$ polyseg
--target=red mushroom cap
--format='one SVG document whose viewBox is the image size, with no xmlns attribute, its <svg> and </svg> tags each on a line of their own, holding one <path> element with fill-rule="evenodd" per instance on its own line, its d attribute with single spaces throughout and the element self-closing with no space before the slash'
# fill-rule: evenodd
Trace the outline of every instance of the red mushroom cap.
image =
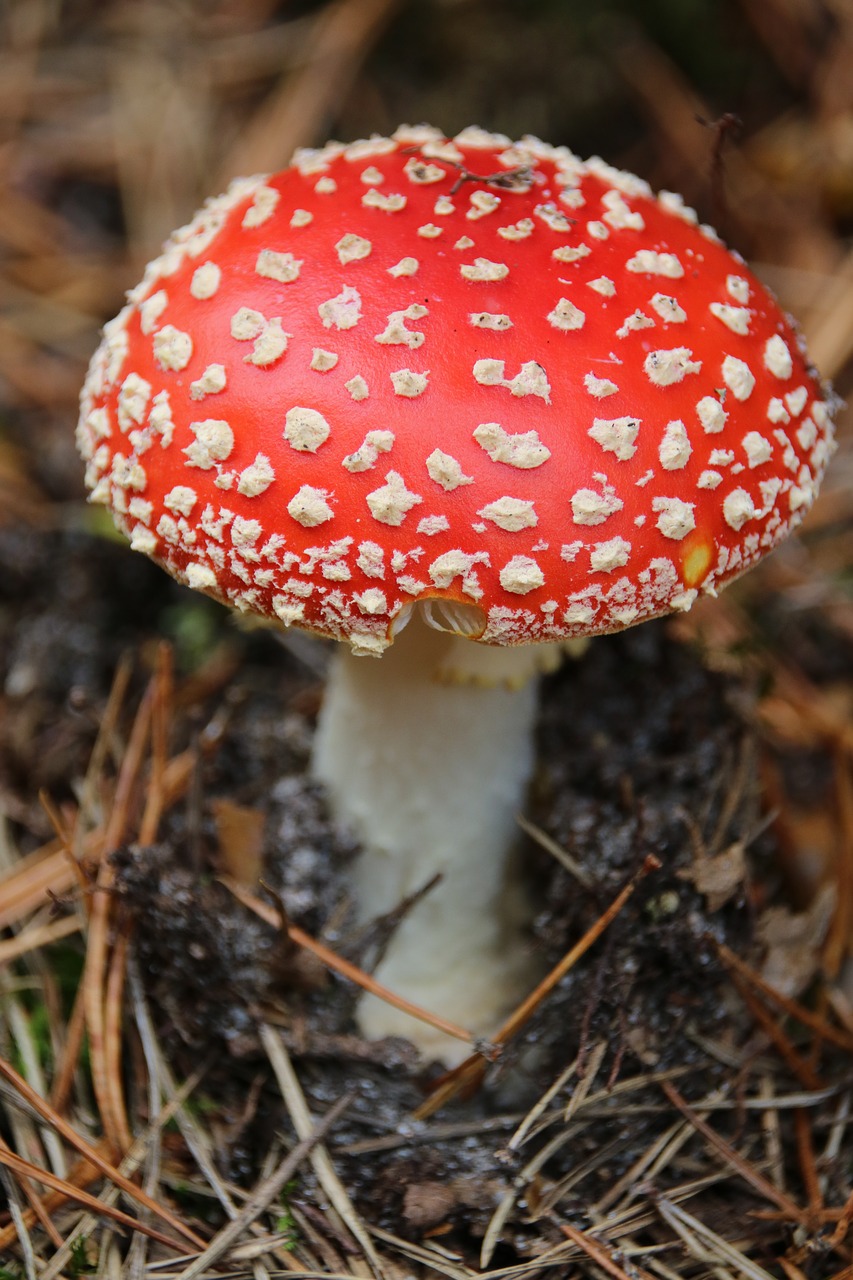
<svg viewBox="0 0 853 1280">
<path fill-rule="evenodd" d="M 276 175 L 239 181 L 173 236 L 105 333 L 84 388 L 78 437 L 93 501 L 108 502 L 122 531 L 177 578 L 235 605 L 380 653 L 411 604 L 432 598 L 480 607 L 484 643 L 513 644 L 611 631 L 690 604 L 743 571 L 785 536 L 810 507 L 832 448 L 831 398 L 809 366 L 792 324 L 748 269 L 671 193 L 656 195 L 638 178 L 528 137 L 519 143 L 471 128 L 451 141 L 425 125 L 382 138 L 298 153 L 291 167 Z"/>
</svg>

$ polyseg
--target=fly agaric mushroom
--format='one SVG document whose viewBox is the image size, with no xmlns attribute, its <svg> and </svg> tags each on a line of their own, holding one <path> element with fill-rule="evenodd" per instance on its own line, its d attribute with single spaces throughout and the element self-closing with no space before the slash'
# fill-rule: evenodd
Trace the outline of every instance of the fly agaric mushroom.
<svg viewBox="0 0 853 1280">
<path fill-rule="evenodd" d="M 384 983 L 476 1031 L 489 1032 L 528 974 L 517 926 L 518 896 L 505 887 L 508 852 L 531 766 L 536 671 L 572 638 L 619 630 L 714 594 L 784 538 L 809 509 L 832 449 L 831 397 L 808 364 L 798 334 L 763 287 L 678 198 L 595 159 L 584 163 L 564 148 L 467 129 L 453 140 L 423 125 L 382 138 L 300 152 L 284 172 L 237 182 L 173 236 L 105 332 L 83 391 L 78 437 L 93 501 L 110 505 L 120 530 L 179 580 L 235 607 L 341 641 L 317 732 L 315 772 L 364 845 L 353 883 L 363 917 L 386 910 L 441 871 L 442 881 L 404 920 L 379 971 Z M 370 1036 L 403 1031 L 425 1049 L 446 1051 L 410 1019 L 370 997 L 361 1003 L 360 1024 Z"/>
</svg>

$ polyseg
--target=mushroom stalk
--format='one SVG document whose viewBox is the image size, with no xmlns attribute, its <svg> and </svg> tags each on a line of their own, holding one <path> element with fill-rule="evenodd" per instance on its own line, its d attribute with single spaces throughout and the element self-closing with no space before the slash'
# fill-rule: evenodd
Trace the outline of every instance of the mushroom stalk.
<svg viewBox="0 0 853 1280">
<path fill-rule="evenodd" d="M 492 681 L 460 685 L 453 681 L 453 648 L 464 647 L 468 674 L 479 650 L 487 667 L 490 649 L 428 627 L 417 615 L 380 661 L 354 656 L 342 645 L 333 662 L 315 742 L 314 775 L 327 786 L 336 814 L 349 824 L 364 846 L 353 873 L 354 894 L 362 921 L 392 909 L 439 873 L 442 879 L 412 909 L 396 931 L 375 976 L 391 989 L 479 1034 L 487 1035 L 532 980 L 532 961 L 518 940 L 527 911 L 523 893 L 510 865 L 517 828 L 514 819 L 523 802 L 532 769 L 536 686 L 528 653 L 518 652 L 521 676 L 514 687 Z M 369 994 L 361 1000 L 357 1018 L 365 1036 L 404 1035 L 425 1052 L 449 1061 L 464 1055 L 465 1047 Z"/>
</svg>

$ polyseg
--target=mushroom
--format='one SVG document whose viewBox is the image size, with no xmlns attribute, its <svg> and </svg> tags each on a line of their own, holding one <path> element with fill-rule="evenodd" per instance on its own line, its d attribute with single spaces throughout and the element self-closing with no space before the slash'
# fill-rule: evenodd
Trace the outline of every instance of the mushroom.
<svg viewBox="0 0 853 1280">
<path fill-rule="evenodd" d="M 486 1035 L 531 975 L 520 934 L 524 897 L 507 879 L 515 818 L 531 774 L 537 671 L 552 664 L 566 640 L 623 629 L 714 595 L 784 538 L 810 508 L 832 449 L 832 395 L 816 379 L 795 329 L 754 276 L 680 200 L 596 159 L 583 162 L 565 148 L 468 129 L 452 140 L 422 125 L 370 140 L 303 151 L 279 174 L 238 181 L 172 237 L 104 334 L 84 387 L 78 436 L 92 501 L 108 504 L 133 548 L 151 556 L 179 580 L 241 610 L 340 641 L 317 732 L 314 771 L 364 847 L 352 880 L 362 918 L 387 910 L 441 872 L 441 880 L 405 917 L 378 972 L 386 985 Z M 411 1019 L 370 996 L 360 1003 L 360 1026 L 371 1036 L 404 1031 L 426 1052 L 453 1053 Z"/>
</svg>

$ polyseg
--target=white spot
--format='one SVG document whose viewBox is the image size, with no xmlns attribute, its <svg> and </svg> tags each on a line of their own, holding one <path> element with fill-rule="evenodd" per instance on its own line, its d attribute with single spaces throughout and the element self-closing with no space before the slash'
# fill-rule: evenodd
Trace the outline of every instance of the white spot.
<svg viewBox="0 0 853 1280">
<path fill-rule="evenodd" d="M 369 388 L 367 383 L 363 376 L 359 375 L 355 375 L 343 384 L 353 400 L 359 402 L 369 397 Z"/>
<path fill-rule="evenodd" d="M 538 521 L 532 501 L 527 501 L 508 496 L 504 496 L 486 505 L 476 513 L 505 531 L 514 532 L 537 526 Z"/>
<path fill-rule="evenodd" d="M 578 308 L 567 298 L 561 297 L 553 309 L 547 316 L 549 323 L 555 328 L 566 331 L 582 329 L 586 319 L 585 313 Z"/>
<path fill-rule="evenodd" d="M 207 300 L 216 294 L 220 286 L 222 273 L 220 267 L 212 261 L 207 261 L 194 271 L 189 288 L 191 295 L 198 300 Z"/>
<path fill-rule="evenodd" d="M 411 508 L 423 501 L 422 496 L 407 489 L 402 476 L 397 471 L 389 471 L 386 475 L 386 484 L 367 495 L 367 504 L 374 518 L 382 523 L 392 526 L 400 526 Z"/>
<path fill-rule="evenodd" d="M 590 551 L 590 567 L 592 571 L 609 573 L 625 565 L 629 558 L 632 547 L 631 543 L 620 537 L 614 538 L 598 544 Z"/>
<path fill-rule="evenodd" d="M 650 300 L 650 304 L 660 318 L 667 323 L 683 323 L 688 319 L 685 311 L 680 305 L 675 297 L 658 292 Z"/>
<path fill-rule="evenodd" d="M 501 201 L 497 195 L 490 191 L 476 190 L 469 197 L 470 208 L 466 212 L 466 218 L 470 220 L 477 220 L 495 212 L 500 207 Z"/>
<path fill-rule="evenodd" d="M 757 431 L 750 431 L 743 438 L 743 446 L 746 453 L 749 467 L 752 469 L 770 460 L 773 452 L 773 445 Z"/>
<path fill-rule="evenodd" d="M 373 541 L 365 541 L 360 543 L 356 561 L 357 566 L 366 576 L 380 578 L 385 577 L 384 550 L 381 545 Z"/>
<path fill-rule="evenodd" d="M 208 395 L 221 393 L 225 389 L 227 382 L 226 370 L 222 364 L 210 364 L 204 371 L 200 378 L 190 383 L 190 395 L 193 400 L 199 400 Z"/>
<path fill-rule="evenodd" d="M 637 309 L 625 319 L 622 325 L 616 330 L 616 334 L 620 339 L 624 339 L 632 332 L 638 331 L 646 328 L 655 327 L 655 321 L 641 310 Z"/>
<path fill-rule="evenodd" d="M 542 587 L 545 582 L 544 574 L 536 561 L 529 557 L 523 556 L 514 556 L 502 567 L 499 573 L 499 579 L 502 587 L 510 593 L 523 595 Z"/>
<path fill-rule="evenodd" d="M 193 562 L 189 562 L 185 569 L 187 585 L 191 588 L 197 590 L 211 590 L 217 586 L 217 578 L 215 572 L 208 566 Z"/>
<path fill-rule="evenodd" d="M 272 603 L 274 611 L 285 627 L 290 626 L 301 621 L 305 613 L 305 605 L 302 601 L 294 600 L 287 596 L 279 595 L 274 597 Z"/>
<path fill-rule="evenodd" d="M 611 297 L 615 295 L 616 291 L 615 284 L 611 278 L 605 276 L 601 276 L 587 282 L 588 286 L 603 297 Z"/>
<path fill-rule="evenodd" d="M 367 615 L 375 615 L 387 612 L 387 599 L 384 592 L 378 588 L 368 588 L 363 593 L 353 595 L 353 601 L 361 613 Z"/>
<path fill-rule="evenodd" d="M 366 259 L 372 251 L 372 245 L 371 241 L 359 235 L 352 233 L 347 233 L 336 243 L 335 248 L 342 266 L 351 262 Z"/>
<path fill-rule="evenodd" d="M 723 501 L 723 513 L 727 524 L 735 531 L 739 531 L 744 524 L 755 516 L 755 506 L 751 497 L 744 489 L 738 488 L 730 492 Z"/>
<path fill-rule="evenodd" d="M 157 538 L 153 532 L 146 528 L 141 524 L 137 524 L 132 532 L 130 540 L 130 546 L 132 550 L 140 552 L 146 555 L 151 555 L 156 551 L 157 545 Z"/>
<path fill-rule="evenodd" d="M 328 372 L 336 366 L 339 360 L 338 354 L 321 348 L 314 348 L 310 364 L 310 368 L 315 371 L 322 372 Z"/>
<path fill-rule="evenodd" d="M 737 302 L 744 305 L 749 301 L 750 293 L 750 287 L 748 282 L 745 278 L 733 275 L 728 275 L 726 282 L 727 290 L 731 297 Z"/>
<path fill-rule="evenodd" d="M 456 577 L 461 577 L 463 591 L 474 599 L 480 598 L 482 594 L 475 571 L 476 564 L 480 561 L 488 562 L 488 553 L 467 554 L 457 548 L 439 555 L 430 565 L 428 571 L 433 584 L 441 589 L 447 589 Z"/>
<path fill-rule="evenodd" d="M 413 276 L 417 271 L 419 267 L 419 263 L 417 259 L 410 256 L 406 256 L 401 259 L 395 264 L 387 269 L 387 272 L 396 278 Z"/>
<path fill-rule="evenodd" d="M 447 171 L 439 166 L 427 163 L 413 155 L 409 158 L 404 167 L 404 171 L 410 181 L 416 184 L 427 185 L 444 180 L 447 175 Z"/>
<path fill-rule="evenodd" d="M 278 204 L 280 197 L 279 191 L 266 185 L 261 185 L 254 193 L 252 202 L 246 210 L 242 220 L 242 226 L 248 230 L 263 224 L 272 216 Z"/>
<path fill-rule="evenodd" d="M 639 274 L 659 275 L 671 278 L 681 278 L 684 274 L 684 269 L 676 255 L 666 252 L 659 252 L 647 249 L 640 249 L 626 262 L 626 269 L 631 272 Z"/>
<path fill-rule="evenodd" d="M 796 434 L 797 439 L 801 447 L 804 451 L 808 451 L 813 448 L 817 440 L 817 427 L 811 418 L 806 418 L 797 429 Z"/>
<path fill-rule="evenodd" d="M 124 380 L 120 389 L 118 397 L 117 416 L 119 426 L 122 432 L 127 433 L 134 424 L 139 425 L 143 421 L 151 393 L 151 384 L 136 373 L 130 373 Z"/>
<path fill-rule="evenodd" d="M 609 231 L 604 222 L 597 220 L 587 222 L 586 227 L 587 231 L 592 238 L 602 240 L 609 238 Z"/>
<path fill-rule="evenodd" d="M 471 313 L 469 316 L 469 322 L 475 327 L 489 330 L 500 331 L 505 330 L 512 327 L 512 321 L 508 315 L 485 312 L 479 313 Z"/>
<path fill-rule="evenodd" d="M 211 418 L 190 423 L 190 429 L 196 438 L 194 442 L 182 451 L 188 459 L 187 465 L 208 471 L 218 462 L 225 461 L 230 455 L 234 446 L 234 434 L 229 422 Z"/>
<path fill-rule="evenodd" d="M 239 516 L 235 516 L 231 525 L 231 541 L 235 548 L 248 559 L 255 560 L 259 559 L 253 548 L 263 532 L 260 523 L 254 519 L 248 519 Z"/>
<path fill-rule="evenodd" d="M 360 173 L 360 181 L 367 186 L 377 186 L 382 184 L 385 180 L 383 173 L 371 164 Z"/>
<path fill-rule="evenodd" d="M 571 232 L 573 225 L 572 220 L 552 202 L 537 205 L 534 210 L 535 214 L 552 230 L 565 234 Z"/>
<path fill-rule="evenodd" d="M 376 463 L 380 454 L 389 452 L 393 445 L 395 437 L 391 431 L 385 430 L 373 430 L 368 432 L 362 445 L 354 452 L 346 456 L 342 461 L 343 467 L 352 473 L 360 472 L 371 469 Z"/>
<path fill-rule="evenodd" d="M 727 449 L 715 449 L 710 452 L 709 461 L 712 466 L 729 466 L 735 461 L 735 455 L 733 450 Z"/>
<path fill-rule="evenodd" d="M 718 487 L 723 478 L 720 472 L 709 468 L 701 473 L 697 482 L 697 488 L 705 490 L 712 490 Z"/>
<path fill-rule="evenodd" d="M 615 383 L 607 379 L 600 378 L 590 372 L 584 376 L 584 384 L 588 393 L 598 399 L 606 398 L 613 394 L 617 393 L 619 389 Z"/>
<path fill-rule="evenodd" d="M 419 331 L 406 329 L 405 320 L 419 320 L 428 314 L 428 309 L 421 304 L 413 303 L 403 310 L 395 311 L 389 314 L 385 330 L 379 334 L 375 335 L 375 341 L 382 344 L 391 345 L 403 345 L 411 349 L 415 349 L 421 346 L 424 341 L 424 334 Z"/>
<path fill-rule="evenodd" d="M 329 496 L 328 492 L 308 485 L 303 485 L 294 496 L 288 504 L 287 509 L 292 518 L 304 527 L 308 528 L 317 526 L 331 519 L 334 513 L 327 500 Z"/>
<path fill-rule="evenodd" d="M 557 261 L 564 263 L 572 263 L 588 256 L 592 250 L 585 244 L 580 244 L 576 246 L 560 246 L 552 251 L 552 257 Z"/>
<path fill-rule="evenodd" d="M 607 210 L 603 215 L 603 220 L 609 224 L 614 230 L 628 229 L 640 231 L 644 229 L 645 223 L 640 213 L 631 210 L 618 190 L 610 190 L 602 196 L 601 202 Z"/>
<path fill-rule="evenodd" d="M 264 368 L 272 364 L 282 356 L 287 349 L 289 335 L 283 331 L 280 317 L 274 317 L 265 322 L 262 332 L 255 340 L 252 352 L 244 358 L 244 362 Z"/>
<path fill-rule="evenodd" d="M 285 415 L 286 426 L 282 435 L 296 451 L 315 453 L 330 435 L 331 429 L 325 417 L 317 410 L 301 406 L 294 406 Z"/>
<path fill-rule="evenodd" d="M 542 444 L 536 431 L 514 434 L 507 433 L 498 423 L 482 423 L 474 430 L 473 437 L 493 461 L 502 463 L 521 469 L 531 469 L 541 466 L 551 456 L 549 448 Z"/>
<path fill-rule="evenodd" d="M 186 367 L 192 357 L 193 345 L 189 334 L 170 325 L 166 325 L 157 332 L 153 339 L 154 356 L 161 369 L 166 370 L 181 371 Z"/>
<path fill-rule="evenodd" d="M 168 391 L 164 390 L 153 396 L 152 407 L 148 419 L 151 429 L 161 437 L 161 448 L 167 448 L 171 443 L 174 431 L 174 423 L 172 419 L 169 395 Z"/>
<path fill-rule="evenodd" d="M 473 483 L 473 477 L 465 475 L 459 462 L 450 455 L 439 450 L 435 449 L 426 460 L 427 471 L 431 478 L 445 490 L 449 492 L 461 486 Z"/>
<path fill-rule="evenodd" d="M 723 379 L 726 385 L 738 401 L 744 401 L 748 399 L 755 385 L 755 378 L 746 362 L 735 357 L 726 356 L 723 362 L 722 369 Z"/>
<path fill-rule="evenodd" d="M 154 293 L 139 305 L 140 321 L 140 329 L 143 334 L 148 335 L 154 330 L 160 317 L 168 305 L 168 296 L 165 290 L 161 289 Z"/>
<path fill-rule="evenodd" d="M 245 496 L 252 497 L 258 496 L 267 490 L 275 478 L 275 474 L 269 459 L 265 454 L 258 453 L 253 462 L 240 473 L 237 488 L 239 493 Z"/>
<path fill-rule="evenodd" d="M 669 422 L 666 427 L 658 451 L 661 464 L 664 469 L 670 471 L 682 469 L 688 462 L 692 449 L 683 420 L 677 419 Z"/>
<path fill-rule="evenodd" d="M 630 459 L 636 452 L 636 441 L 641 421 L 628 415 L 610 420 L 596 418 L 588 433 L 605 451 L 612 452 L 621 462 Z"/>
<path fill-rule="evenodd" d="M 300 208 L 296 208 L 291 216 L 289 225 L 293 228 L 301 228 L 310 224 L 313 220 L 314 215 L 310 211 Z"/>
<path fill-rule="evenodd" d="M 362 197 L 361 202 L 365 207 L 372 208 L 389 213 L 401 211 L 406 207 L 407 199 L 405 195 L 394 193 L 385 194 L 371 188 Z"/>
<path fill-rule="evenodd" d="M 800 386 L 785 395 L 784 399 L 787 407 L 793 417 L 798 417 L 802 412 L 805 407 L 808 397 L 808 389 L 804 386 Z"/>
<path fill-rule="evenodd" d="M 329 194 L 334 194 L 337 190 L 337 182 L 329 176 L 324 176 L 319 178 L 314 188 L 315 192 L 322 195 Z"/>
<path fill-rule="evenodd" d="M 461 251 L 473 247 L 475 242 L 469 236 L 461 236 L 454 244 L 454 249 Z"/>
<path fill-rule="evenodd" d="M 265 318 L 261 312 L 247 307 L 241 307 L 231 316 L 230 327 L 231 336 L 238 341 L 246 341 L 253 340 L 261 334 L 266 322 Z"/>
<path fill-rule="evenodd" d="M 705 432 L 709 434 L 716 434 L 723 431 L 728 416 L 719 400 L 712 396 L 705 396 L 697 402 L 696 409 L 700 422 Z"/>
<path fill-rule="evenodd" d="M 427 223 L 418 227 L 417 233 L 421 238 L 433 239 L 443 235 L 443 229 L 433 223 Z"/>
<path fill-rule="evenodd" d="M 403 369 L 391 373 L 390 375 L 395 394 L 402 397 L 415 398 L 424 393 L 428 384 L 428 372 L 420 373 L 407 369 Z"/>
<path fill-rule="evenodd" d="M 780 335 L 776 334 L 769 338 L 765 344 L 763 360 L 765 366 L 772 375 L 781 380 L 786 380 L 792 376 L 793 368 L 793 362 L 791 353 L 787 344 Z"/>
<path fill-rule="evenodd" d="M 609 517 L 623 508 L 624 502 L 616 496 L 612 486 L 605 486 L 602 493 L 586 488 L 578 489 L 570 498 L 574 523 L 583 526 L 596 526 L 606 521 Z"/>
<path fill-rule="evenodd" d="M 481 385 L 489 386 L 500 385 L 506 385 L 504 377 L 505 361 L 491 358 L 484 358 L 475 361 L 473 368 L 473 374 L 476 381 Z"/>
<path fill-rule="evenodd" d="M 432 515 L 421 519 L 417 526 L 417 532 L 423 536 L 433 536 L 439 533 L 447 531 L 450 527 L 449 521 L 446 516 L 440 515 Z"/>
<path fill-rule="evenodd" d="M 325 301 L 318 306 L 318 312 L 323 323 L 326 328 L 334 327 L 340 330 L 347 330 L 354 327 L 361 318 L 361 296 L 357 290 L 350 286 L 344 286 L 339 294 L 332 298 Z"/>
<path fill-rule="evenodd" d="M 270 249 L 264 249 L 259 252 L 255 268 L 256 273 L 262 277 L 271 279 L 281 283 L 291 283 L 298 279 L 303 261 L 295 259 L 292 253 L 275 251 Z"/>
<path fill-rule="evenodd" d="M 782 423 L 786 423 L 790 421 L 790 415 L 782 399 L 777 397 L 774 397 L 769 400 L 767 410 L 767 416 L 770 422 L 775 424 Z"/>
<path fill-rule="evenodd" d="M 172 511 L 185 517 L 189 517 L 197 501 L 197 494 L 195 490 L 186 486 L 175 486 L 163 497 L 164 505 Z"/>
<path fill-rule="evenodd" d="M 532 219 L 526 218 L 520 220 L 516 223 L 498 227 L 498 234 L 503 238 L 513 242 L 528 238 L 534 230 L 534 224 Z"/>
<path fill-rule="evenodd" d="M 672 349 L 664 349 L 651 352 L 644 361 L 644 369 L 649 379 L 654 385 L 663 387 L 680 383 L 687 374 L 695 374 L 700 371 L 702 362 L 693 360 L 691 350 L 684 346 Z"/>
<path fill-rule="evenodd" d="M 506 264 L 492 261 L 482 257 L 477 257 L 472 264 L 464 264 L 460 266 L 460 273 L 464 279 L 476 282 L 493 282 L 501 280 L 507 277 L 510 271 Z"/>
<path fill-rule="evenodd" d="M 652 501 L 652 510 L 658 513 L 657 527 L 664 537 L 679 541 L 695 528 L 694 504 L 687 503 L 677 498 L 655 497 Z"/>
<path fill-rule="evenodd" d="M 550 386 L 545 369 L 536 361 L 523 362 L 519 373 L 505 384 L 514 396 L 519 397 L 530 395 L 539 396 L 550 404 Z"/>
<path fill-rule="evenodd" d="M 150 524 L 153 512 L 153 503 L 138 497 L 133 497 L 130 501 L 128 509 L 131 516 L 146 525 Z"/>
<path fill-rule="evenodd" d="M 748 336 L 751 317 L 752 313 L 748 308 L 735 306 L 728 304 L 714 302 L 710 304 L 709 309 L 714 316 L 733 332 L 741 336 Z"/>
</svg>

